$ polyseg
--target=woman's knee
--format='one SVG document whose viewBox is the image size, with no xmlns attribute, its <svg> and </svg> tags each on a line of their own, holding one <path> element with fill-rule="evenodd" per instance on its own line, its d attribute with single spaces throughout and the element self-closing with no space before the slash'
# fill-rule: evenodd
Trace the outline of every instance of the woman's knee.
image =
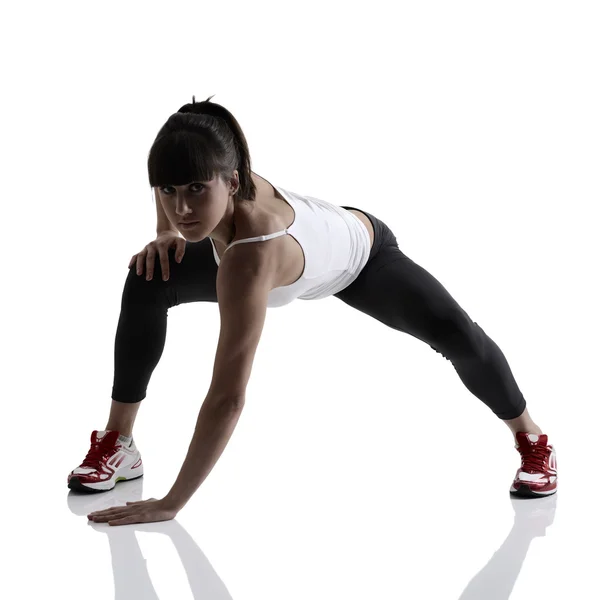
<svg viewBox="0 0 600 600">
<path fill-rule="evenodd" d="M 147 281 L 144 273 L 138 275 L 134 264 L 129 269 L 128 275 L 125 281 L 123 293 L 123 302 L 133 302 L 137 304 L 155 304 L 159 302 L 167 301 L 167 290 L 169 286 L 169 281 L 164 281 L 155 275 L 152 279 Z"/>
<path fill-rule="evenodd" d="M 438 317 L 433 321 L 430 345 L 433 349 L 442 354 L 449 359 L 463 358 L 471 356 L 482 356 L 485 351 L 485 334 L 477 324 L 473 322 L 467 314 L 459 311 L 447 315 L 442 318 Z"/>
</svg>

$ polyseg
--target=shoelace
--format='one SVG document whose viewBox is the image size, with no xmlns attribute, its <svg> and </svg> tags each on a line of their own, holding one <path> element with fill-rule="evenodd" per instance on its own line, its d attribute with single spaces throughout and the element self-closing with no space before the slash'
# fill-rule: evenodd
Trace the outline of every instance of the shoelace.
<svg viewBox="0 0 600 600">
<path fill-rule="evenodd" d="M 527 471 L 538 472 L 545 471 L 548 459 L 551 452 L 551 449 L 545 446 L 537 446 L 529 449 L 521 448 L 517 448 L 522 456 L 522 464 L 521 468 Z"/>
<path fill-rule="evenodd" d="M 114 453 L 114 447 L 108 447 L 100 443 L 92 444 L 92 445 L 81 465 L 84 468 L 89 468 L 98 469 L 103 459 Z"/>
</svg>

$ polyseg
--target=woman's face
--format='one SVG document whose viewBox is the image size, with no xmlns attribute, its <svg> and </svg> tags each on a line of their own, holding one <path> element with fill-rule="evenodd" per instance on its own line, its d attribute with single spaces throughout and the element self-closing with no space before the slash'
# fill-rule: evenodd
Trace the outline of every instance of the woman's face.
<svg viewBox="0 0 600 600">
<path fill-rule="evenodd" d="M 208 181 L 195 181 L 184 185 L 176 186 L 171 185 L 158 187 L 159 197 L 165 212 L 171 223 L 180 231 L 184 238 L 192 242 L 200 241 L 214 232 L 213 238 L 226 244 L 232 229 L 231 225 L 233 214 L 233 197 L 239 186 L 238 172 L 235 170 L 233 179 L 226 183 L 218 176 Z M 183 222 L 195 222 L 186 227 Z"/>
</svg>

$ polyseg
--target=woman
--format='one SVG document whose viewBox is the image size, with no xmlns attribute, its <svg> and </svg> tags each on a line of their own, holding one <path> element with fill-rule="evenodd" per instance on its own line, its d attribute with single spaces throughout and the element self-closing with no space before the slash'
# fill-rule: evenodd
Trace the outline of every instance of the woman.
<svg viewBox="0 0 600 600">
<path fill-rule="evenodd" d="M 80 491 L 107 491 L 119 481 L 142 476 L 142 460 L 131 435 L 135 418 L 165 344 L 168 308 L 189 302 L 218 302 L 221 324 L 212 383 L 199 415 L 195 433 L 177 481 L 165 498 L 149 500 L 90 514 L 90 518 L 116 525 L 174 518 L 209 473 L 225 447 L 243 409 L 246 387 L 268 307 L 282 306 L 297 298 L 308 300 L 333 296 L 393 328 L 422 340 L 450 361 L 468 390 L 488 406 L 512 431 L 522 461 L 509 492 L 524 497 L 540 497 L 556 493 L 556 451 L 529 415 L 524 398 L 500 349 L 457 303 L 439 281 L 405 255 L 387 225 L 369 213 L 349 206 L 341 207 L 279 188 L 252 172 L 246 139 L 235 117 L 223 107 L 208 100 L 196 104 L 195 98 L 166 121 L 149 152 L 148 167 L 150 184 L 154 188 L 158 215 L 157 238 L 132 259 L 124 289 L 115 345 L 115 368 L 111 411 L 105 430 L 92 432 L 90 450 L 81 465 L 69 474 L 68 487 Z M 155 277 L 157 252 L 162 278 Z"/>
</svg>

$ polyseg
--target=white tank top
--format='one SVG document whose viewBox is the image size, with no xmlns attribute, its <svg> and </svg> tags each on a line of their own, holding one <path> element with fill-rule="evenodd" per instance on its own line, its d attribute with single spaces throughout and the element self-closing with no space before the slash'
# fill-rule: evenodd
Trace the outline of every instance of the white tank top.
<svg viewBox="0 0 600 600">
<path fill-rule="evenodd" d="M 273 186 L 294 210 L 295 218 L 291 226 L 284 230 L 266 235 L 238 240 L 230 244 L 225 251 L 235 244 L 264 241 L 288 234 L 293 236 L 303 249 L 305 260 L 305 268 L 300 278 L 295 283 L 270 290 L 267 307 L 279 307 L 288 304 L 297 298 L 304 300 L 314 300 L 328 297 L 346 288 L 358 277 L 368 260 L 370 252 L 370 239 L 369 232 L 364 224 L 356 215 L 341 207 L 320 199 L 291 192 L 276 186 Z M 209 238 L 213 246 L 213 252 L 218 266 L 220 262 L 213 240 Z"/>
</svg>

